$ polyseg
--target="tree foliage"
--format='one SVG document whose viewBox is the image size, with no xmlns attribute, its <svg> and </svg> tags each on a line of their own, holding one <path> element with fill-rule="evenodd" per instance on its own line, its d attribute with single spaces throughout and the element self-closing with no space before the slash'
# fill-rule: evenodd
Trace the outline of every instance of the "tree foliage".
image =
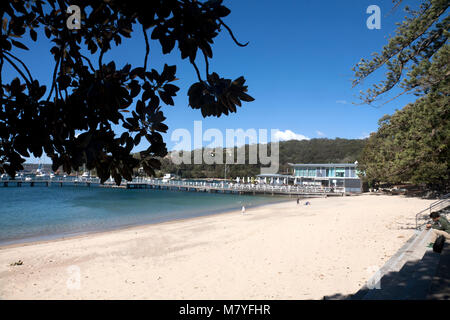
<svg viewBox="0 0 450 320">
<path fill-rule="evenodd" d="M 433 189 L 448 190 L 450 185 L 450 100 L 448 95 L 433 93 L 419 99 L 414 103 L 408 105 L 391 116 L 386 116 L 380 119 L 378 131 L 370 136 L 361 157 L 359 166 L 365 173 L 367 180 L 373 184 L 381 182 L 396 184 L 401 183 L 424 184 Z"/>
<path fill-rule="evenodd" d="M 409 15 L 398 27 L 396 34 L 383 49 L 382 54 L 375 54 L 371 61 L 362 60 L 355 69 L 355 86 L 383 65 L 387 65 L 386 79 L 367 91 L 362 97 L 365 103 L 371 103 L 382 95 L 398 85 L 403 88 L 403 92 L 414 92 L 419 98 L 414 102 L 397 111 L 391 116 L 387 115 L 380 119 L 378 131 L 370 136 L 362 154 L 359 164 L 369 182 L 374 183 L 382 182 L 396 184 L 401 183 L 424 184 L 433 189 L 448 190 L 450 186 L 450 103 L 449 99 L 450 89 L 449 75 L 450 47 L 448 43 L 450 20 L 448 13 L 449 2 L 445 0 L 424 0 L 417 11 L 406 9 Z"/>
<path fill-rule="evenodd" d="M 29 0 L 24 1 L 2 1 L 0 5 L 0 16 L 2 20 L 2 32 L 0 38 L 0 93 L 1 97 L 0 122 L 0 172 L 6 172 L 11 176 L 23 168 L 22 164 L 29 155 L 39 157 L 44 153 L 51 158 L 54 170 L 61 166 L 69 173 L 83 165 L 89 170 L 95 169 L 102 182 L 112 176 L 118 184 L 124 178 L 131 181 L 134 167 L 142 167 L 150 175 L 161 166 L 158 158 L 167 155 L 167 150 L 161 134 L 167 131 L 162 105 L 174 105 L 173 99 L 179 88 L 172 83 L 176 80 L 176 66 L 165 65 L 161 71 L 148 68 L 149 48 L 149 38 L 160 43 L 164 54 L 171 53 L 176 45 L 182 59 L 188 59 L 197 74 L 198 81 L 188 91 L 190 108 L 200 109 L 203 116 L 218 116 L 236 111 L 236 106 L 241 106 L 241 101 L 253 101 L 252 97 L 247 94 L 244 77 L 240 77 L 233 81 L 209 71 L 209 61 L 213 56 L 212 45 L 216 36 L 225 28 L 237 45 L 242 46 L 222 19 L 231 12 L 220 0 L 212 0 L 204 2 L 192 0 L 124 0 Z M 43 41 L 44 36 L 54 44 L 50 51 L 54 59 L 51 85 L 49 89 L 31 74 L 29 69 L 14 52 L 28 49 L 21 39 L 29 36 L 34 41 Z M 105 53 L 112 51 L 113 46 L 120 46 L 124 38 L 130 38 L 133 32 L 143 32 L 146 50 L 143 54 L 142 66 L 117 66 L 114 61 L 104 62 Z M 66 10 L 71 4 L 81 7 L 81 28 L 77 30 L 68 30 L 66 23 L 70 15 Z M 3 64 L 9 64 L 18 75 L 9 83 L 3 83 Z M 142 137 L 151 145 L 137 157 L 133 157 L 131 150 L 140 143 Z M 206 69 L 203 78 L 196 62 L 197 54 L 202 56 Z M 113 129 L 114 124 L 122 126 L 126 131 L 118 137 Z"/>
<path fill-rule="evenodd" d="M 448 81 L 450 74 L 448 70 L 448 39 L 450 27 L 450 18 L 448 14 L 449 0 L 423 0 L 418 10 L 413 10 L 407 7 L 405 8 L 407 15 L 404 21 L 398 24 L 395 36 L 390 38 L 387 45 L 383 47 L 381 53 L 373 53 L 371 59 L 363 59 L 353 68 L 354 74 L 353 87 L 359 85 L 373 73 L 383 67 L 387 68 L 385 80 L 375 84 L 365 92 L 361 92 L 361 98 L 364 103 L 372 103 L 397 86 L 403 89 L 400 94 L 412 92 L 418 95 L 427 94 L 435 86 L 444 81 Z"/>
</svg>

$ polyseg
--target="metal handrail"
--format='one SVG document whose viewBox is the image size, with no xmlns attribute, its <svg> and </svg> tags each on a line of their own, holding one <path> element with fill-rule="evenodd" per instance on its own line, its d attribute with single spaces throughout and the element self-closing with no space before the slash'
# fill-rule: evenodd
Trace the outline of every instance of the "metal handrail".
<svg viewBox="0 0 450 320">
<path fill-rule="evenodd" d="M 424 224 L 420 225 L 418 223 L 420 215 L 424 216 L 424 212 L 428 212 L 428 214 L 431 214 L 432 210 L 434 211 L 438 211 L 450 206 L 450 193 L 447 193 L 438 200 L 432 203 L 426 208 L 417 213 L 415 217 L 416 223 L 416 230 Z M 441 204 L 445 204 L 443 207 L 437 210 L 433 210 L 433 209 L 437 209 L 435 208 L 441 205 Z"/>
</svg>

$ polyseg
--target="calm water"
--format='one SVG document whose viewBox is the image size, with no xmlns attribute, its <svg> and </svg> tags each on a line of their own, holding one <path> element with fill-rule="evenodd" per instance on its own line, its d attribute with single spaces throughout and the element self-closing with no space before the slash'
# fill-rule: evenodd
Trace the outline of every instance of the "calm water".
<svg viewBox="0 0 450 320">
<path fill-rule="evenodd" d="M 280 198 L 258 196 L 185 192 L 158 190 L 128 190 L 92 187 L 25 187 L 0 187 L 0 245 L 30 241 L 51 239 L 91 232 L 116 229 L 123 227 L 160 222 L 178 219 L 201 216 L 225 211 L 239 209 L 243 204 L 247 207 L 273 202 L 280 201 Z"/>
</svg>

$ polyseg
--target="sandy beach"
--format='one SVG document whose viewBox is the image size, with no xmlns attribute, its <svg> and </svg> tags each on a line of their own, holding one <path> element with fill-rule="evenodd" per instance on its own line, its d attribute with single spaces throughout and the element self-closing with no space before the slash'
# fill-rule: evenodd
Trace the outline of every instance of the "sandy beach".
<svg viewBox="0 0 450 320">
<path fill-rule="evenodd" d="M 355 293 L 370 277 L 376 267 L 381 267 L 406 241 L 414 233 L 414 214 L 433 201 L 399 196 L 362 195 L 358 196 L 302 200 L 299 206 L 295 200 L 248 209 L 245 216 L 238 211 L 198 218 L 130 228 L 122 230 L 86 235 L 67 239 L 10 246 L 0 248 L 0 299 L 320 299 L 325 295 Z M 21 260 L 23 265 L 10 265 Z M 302 205 L 307 200 L 311 205 Z"/>
</svg>

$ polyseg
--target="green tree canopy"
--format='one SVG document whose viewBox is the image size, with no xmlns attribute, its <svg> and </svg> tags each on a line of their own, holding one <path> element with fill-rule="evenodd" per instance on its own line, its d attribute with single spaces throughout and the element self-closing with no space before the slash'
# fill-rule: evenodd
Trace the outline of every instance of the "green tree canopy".
<svg viewBox="0 0 450 320">
<path fill-rule="evenodd" d="M 425 97 L 420 98 L 414 103 L 408 105 L 391 116 L 386 116 L 380 119 L 378 131 L 370 136 L 364 149 L 358 166 L 365 172 L 366 179 L 373 183 L 381 182 L 394 184 L 403 183 L 424 184 L 433 189 L 446 190 L 450 189 L 450 100 L 449 96 L 435 93 L 431 93 Z"/>
<path fill-rule="evenodd" d="M 414 92 L 419 98 L 414 102 L 397 111 L 391 116 L 387 115 L 380 119 L 378 131 L 370 135 L 360 160 L 360 168 L 365 171 L 366 178 L 372 182 L 425 184 L 434 189 L 448 190 L 450 186 L 450 103 L 449 98 L 450 90 L 449 75 L 450 48 L 448 42 L 450 19 L 448 12 L 449 1 L 445 0 L 427 0 L 422 2 L 419 10 L 413 11 L 407 8 L 409 15 L 398 27 L 396 34 L 383 49 L 381 54 L 374 54 L 372 61 L 362 60 L 355 68 L 355 76 L 354 85 L 356 85 L 383 65 L 387 65 L 386 79 L 375 85 L 362 96 L 363 101 L 369 104 L 398 85 L 406 92 Z"/>
</svg>

